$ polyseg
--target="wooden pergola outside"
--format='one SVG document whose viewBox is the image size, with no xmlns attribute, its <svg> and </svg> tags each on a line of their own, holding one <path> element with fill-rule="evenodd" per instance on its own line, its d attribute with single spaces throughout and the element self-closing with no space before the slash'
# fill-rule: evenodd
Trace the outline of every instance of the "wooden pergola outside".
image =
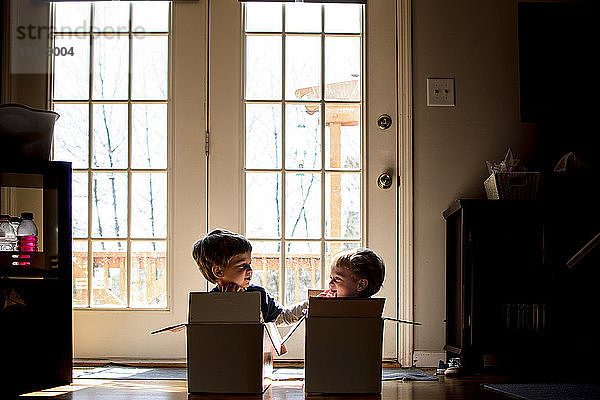
<svg viewBox="0 0 600 400">
<path fill-rule="evenodd" d="M 341 151 L 342 141 L 342 127 L 353 126 L 359 126 L 361 110 L 355 103 L 343 104 L 326 104 L 324 115 L 325 126 L 329 127 L 329 169 L 343 168 Z M 305 293 L 301 289 L 301 272 L 306 271 L 310 273 L 311 279 L 310 288 L 318 288 L 318 275 L 321 271 L 320 265 L 327 260 L 321 260 L 319 255 L 309 254 L 295 255 L 292 261 L 289 256 L 285 262 L 286 274 L 294 274 L 294 295 L 295 301 L 301 300 Z M 342 221 L 341 174 L 330 174 L 331 186 L 329 199 L 330 209 L 330 235 L 334 238 L 342 237 Z M 334 83 L 325 85 L 325 93 L 327 98 L 342 99 L 360 99 L 360 92 L 359 79 Z M 273 262 L 280 259 L 280 255 L 262 253 L 253 255 L 253 266 L 256 273 L 262 273 L 262 282 L 267 282 L 267 275 L 273 271 L 279 271 L 280 262 Z M 295 90 L 296 99 L 320 99 L 321 86 L 313 86 Z M 320 105 L 308 104 L 304 106 L 307 114 L 312 115 L 319 111 Z M 331 255 L 341 251 L 341 243 L 331 242 Z"/>
</svg>

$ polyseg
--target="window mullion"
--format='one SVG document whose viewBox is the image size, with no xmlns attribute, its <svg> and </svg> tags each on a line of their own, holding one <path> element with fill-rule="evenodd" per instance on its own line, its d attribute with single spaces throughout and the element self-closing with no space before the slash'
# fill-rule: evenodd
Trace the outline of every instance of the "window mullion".
<svg viewBox="0 0 600 400">
<path fill-rule="evenodd" d="M 94 46 L 93 25 L 95 8 L 93 3 L 90 8 L 90 21 L 91 23 L 89 37 L 89 47 L 90 45 L 89 58 L 88 113 L 88 120 L 89 124 L 88 131 L 88 167 L 87 171 L 88 179 L 88 222 L 87 226 L 88 230 L 87 234 L 88 276 L 88 308 L 92 308 L 93 278 L 93 272 L 92 227 L 92 214 L 93 176 L 92 170 L 93 150 L 93 104 L 92 100 L 93 82 L 93 68 Z"/>
<path fill-rule="evenodd" d="M 326 122 L 325 117 L 326 113 L 325 108 L 326 105 L 324 101 L 325 99 L 325 36 L 324 31 L 325 17 L 324 6 L 321 4 L 321 108 L 321 154 L 322 158 L 321 169 L 321 240 L 321 288 L 324 288 L 325 276 L 325 252 L 326 248 L 325 235 L 325 195 L 326 175 L 324 171 L 326 166 L 325 143 L 325 130 Z"/>
<path fill-rule="evenodd" d="M 131 171 L 132 159 L 132 100 L 131 92 L 132 84 L 132 67 L 133 45 L 132 24 L 133 4 L 130 4 L 129 17 L 129 32 L 128 36 L 129 44 L 129 50 L 128 55 L 129 59 L 128 68 L 128 120 L 127 124 L 128 128 L 128 136 L 127 140 L 128 148 L 127 177 L 127 230 L 126 253 L 126 260 L 127 302 L 126 307 L 131 308 L 131 295 L 132 291 L 131 272 L 131 232 L 132 192 L 132 175 Z"/>
<path fill-rule="evenodd" d="M 282 138 L 281 178 L 281 210 L 280 214 L 281 218 L 281 256 L 280 279 L 280 297 L 282 304 L 285 304 L 286 282 L 285 282 L 287 273 L 286 268 L 286 226 L 285 222 L 286 216 L 286 168 L 285 164 L 286 156 L 286 107 L 285 96 L 286 76 L 285 72 L 286 66 L 286 46 L 285 23 L 285 17 L 286 7 L 282 4 L 282 31 L 281 35 L 282 41 L 282 61 L 281 103 L 281 110 L 282 120 L 281 124 L 282 134 Z"/>
</svg>

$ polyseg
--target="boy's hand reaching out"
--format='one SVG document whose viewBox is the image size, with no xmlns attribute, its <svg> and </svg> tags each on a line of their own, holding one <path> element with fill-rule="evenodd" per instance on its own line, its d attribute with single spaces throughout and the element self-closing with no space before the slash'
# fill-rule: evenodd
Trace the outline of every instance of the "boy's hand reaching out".
<svg viewBox="0 0 600 400">
<path fill-rule="evenodd" d="M 333 298 L 337 297 L 337 293 L 332 291 L 331 289 L 327 289 L 315 297 Z"/>
</svg>

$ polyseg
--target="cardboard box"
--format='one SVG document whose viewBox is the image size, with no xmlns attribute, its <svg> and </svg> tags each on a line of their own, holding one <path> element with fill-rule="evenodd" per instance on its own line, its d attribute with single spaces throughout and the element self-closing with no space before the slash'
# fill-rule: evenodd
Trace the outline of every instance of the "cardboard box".
<svg viewBox="0 0 600 400">
<path fill-rule="evenodd" d="M 362 299 L 356 298 L 326 298 L 310 297 L 308 313 L 306 320 L 305 353 L 305 392 L 313 393 L 381 393 L 383 320 L 382 313 L 385 299 L 381 298 Z"/>
<path fill-rule="evenodd" d="M 187 369 L 189 393 L 216 393 L 261 394 L 270 386 L 273 367 L 273 354 L 281 351 L 281 339 L 275 325 L 262 323 L 260 316 L 260 292 L 232 293 L 191 292 L 189 296 L 188 323 L 175 325 L 152 332 L 153 334 L 163 332 L 176 332 L 187 328 Z"/>
</svg>

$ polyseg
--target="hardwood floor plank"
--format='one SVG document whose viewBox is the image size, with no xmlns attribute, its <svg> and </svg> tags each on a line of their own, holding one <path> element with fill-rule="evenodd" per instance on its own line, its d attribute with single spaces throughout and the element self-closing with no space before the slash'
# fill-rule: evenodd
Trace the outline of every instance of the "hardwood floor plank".
<svg viewBox="0 0 600 400">
<path fill-rule="evenodd" d="M 164 380 L 158 381 L 86 379 L 76 379 L 72 385 L 50 389 L 43 392 L 45 397 L 60 400 L 66 399 L 77 400 L 183 400 L 211 399 L 216 400 L 226 399 L 237 400 L 301 400 L 305 399 L 316 400 L 333 400 L 350 398 L 354 400 L 443 400 L 466 399 L 497 400 L 506 398 L 498 394 L 481 389 L 481 383 L 499 383 L 507 380 L 501 377 L 484 377 L 450 378 L 440 377 L 440 381 L 383 381 L 381 395 L 344 395 L 337 396 L 333 395 L 307 395 L 303 389 L 303 381 L 283 381 L 275 382 L 262 396 L 244 395 L 213 395 L 201 394 L 187 395 L 187 382 L 182 380 Z M 40 399 L 32 394 L 19 397 L 19 399 Z"/>
</svg>

